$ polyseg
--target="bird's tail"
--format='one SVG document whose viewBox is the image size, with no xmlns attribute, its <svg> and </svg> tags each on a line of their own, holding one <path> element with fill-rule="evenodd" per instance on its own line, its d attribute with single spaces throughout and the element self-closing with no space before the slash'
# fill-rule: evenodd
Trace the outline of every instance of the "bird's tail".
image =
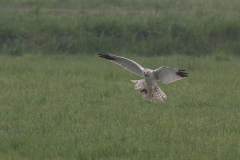
<svg viewBox="0 0 240 160">
<path fill-rule="evenodd" d="M 136 83 L 135 85 L 135 89 L 140 89 L 139 93 L 143 94 L 143 98 L 148 97 L 149 100 L 155 102 L 157 101 L 162 102 L 164 101 L 164 98 L 167 99 L 167 97 L 165 93 L 157 86 L 154 88 L 150 87 L 149 88 L 146 84 L 144 79 L 140 80 L 130 80 L 134 83 Z"/>
<path fill-rule="evenodd" d="M 167 97 L 165 93 L 161 90 L 159 86 L 157 86 L 152 90 L 154 90 L 153 95 L 152 97 L 154 102 L 156 102 L 158 99 L 159 102 L 163 102 L 165 98 L 166 100 L 167 98 Z"/>
</svg>

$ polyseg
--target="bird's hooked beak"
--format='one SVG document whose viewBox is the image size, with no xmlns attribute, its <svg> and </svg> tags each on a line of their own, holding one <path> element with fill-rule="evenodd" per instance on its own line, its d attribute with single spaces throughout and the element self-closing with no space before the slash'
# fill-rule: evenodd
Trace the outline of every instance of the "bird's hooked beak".
<svg viewBox="0 0 240 160">
<path fill-rule="evenodd" d="M 143 72 L 146 76 L 147 75 L 149 71 L 148 69 L 144 69 Z"/>
</svg>

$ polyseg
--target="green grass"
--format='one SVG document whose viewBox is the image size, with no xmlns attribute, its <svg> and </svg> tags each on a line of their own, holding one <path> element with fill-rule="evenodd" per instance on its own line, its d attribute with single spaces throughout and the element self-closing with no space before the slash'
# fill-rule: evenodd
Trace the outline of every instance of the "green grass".
<svg viewBox="0 0 240 160">
<path fill-rule="evenodd" d="M 10 2 L 2 1 L 2 6 L 10 4 L 9 8 L 33 8 L 33 10 L 27 11 L 19 11 L 5 10 L 1 9 L 0 20 L 0 54 L 21 55 L 27 53 L 62 54 L 62 53 L 75 54 L 94 54 L 99 51 L 104 51 L 122 53 L 131 53 L 148 56 L 159 55 L 179 54 L 196 55 L 210 55 L 220 50 L 222 52 L 239 55 L 240 45 L 240 24 L 239 17 L 240 13 L 238 9 L 240 5 L 240 1 L 236 0 L 229 3 L 225 0 L 197 1 L 172 2 L 167 0 L 161 1 L 148 1 L 132 0 L 128 1 L 124 0 L 120 3 L 117 1 L 100 0 L 84 1 L 53 1 L 19 0 L 21 1 L 11 0 Z M 41 10 L 41 8 L 71 8 L 67 11 L 59 12 Z M 71 9 L 80 9 L 72 13 Z"/>
<path fill-rule="evenodd" d="M 162 65 L 187 69 L 190 77 L 167 85 L 159 84 L 162 90 L 167 94 L 168 98 L 164 103 L 152 103 L 142 97 L 134 88 L 134 84 L 129 80 L 141 78 L 116 65 L 94 56 L 81 55 L 75 56 L 58 55 L 50 56 L 35 54 L 25 54 L 21 56 L 13 57 L 4 55 L 0 56 L 0 159 L 175 159 L 240 159 L 240 131 L 239 127 L 240 121 L 239 116 L 240 92 L 238 67 L 240 67 L 239 57 L 218 58 L 217 53 L 213 56 L 197 57 L 176 55 L 146 58 L 133 55 L 126 56 L 148 67 L 154 69 Z"/>
<path fill-rule="evenodd" d="M 239 58 L 240 42 L 239 0 L 228 1 L 224 0 L 186 0 L 181 2 L 166 0 L 121 0 L 117 1 L 101 0 L 73 0 L 69 1 L 59 0 L 0 0 L 0 7 L 0 144 L 0 159 L 121 159 L 223 159 L 240 159 L 240 121 L 239 117 L 240 91 L 238 67 L 240 68 Z M 132 59 L 149 68 L 154 69 L 164 65 L 186 69 L 189 73 L 189 78 L 166 85 L 159 84 L 162 90 L 167 94 L 168 98 L 164 103 L 152 103 L 142 97 L 134 88 L 134 84 L 129 81 L 141 78 L 119 67 L 96 56 L 97 51 L 104 51 L 122 55 Z M 45 8 L 57 8 L 70 9 L 60 12 L 41 10 Z M 31 8 L 34 10 L 16 11 L 2 8 Z M 73 13 L 71 9 L 77 9 Z"/>
</svg>

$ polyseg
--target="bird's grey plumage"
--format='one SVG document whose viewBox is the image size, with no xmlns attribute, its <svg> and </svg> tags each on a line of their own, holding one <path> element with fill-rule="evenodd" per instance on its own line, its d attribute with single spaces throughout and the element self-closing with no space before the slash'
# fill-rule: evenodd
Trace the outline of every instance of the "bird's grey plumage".
<svg viewBox="0 0 240 160">
<path fill-rule="evenodd" d="M 163 66 L 155 70 L 148 69 L 144 68 L 140 65 L 132 60 L 128 59 L 124 57 L 114 55 L 110 53 L 106 53 L 102 52 L 97 55 L 101 58 L 102 58 L 106 59 L 121 66 L 126 69 L 142 77 L 144 77 L 144 79 L 140 80 L 132 80 L 132 82 L 136 83 L 135 88 L 136 89 L 140 89 L 139 93 L 143 94 L 143 97 L 148 97 L 149 100 L 157 101 L 163 102 L 163 98 L 167 99 L 167 97 L 165 93 L 159 88 L 156 82 L 157 81 L 159 81 L 164 84 L 170 83 L 179 80 L 183 78 L 188 77 L 188 73 L 185 72 L 185 70 L 179 70 L 176 68 L 172 68 L 165 66 Z"/>
<path fill-rule="evenodd" d="M 161 67 L 153 71 L 153 73 L 155 77 L 155 79 L 160 81 L 160 82 L 164 84 L 171 83 L 175 81 L 179 80 L 185 77 L 188 77 L 188 73 L 183 72 L 186 70 L 179 70 L 176 68 L 171 68 L 166 66 L 162 66 L 164 67 Z"/>
<path fill-rule="evenodd" d="M 106 59 L 121 66 L 126 69 L 142 77 L 143 77 L 142 71 L 144 68 L 142 66 L 135 62 L 131 60 L 124 57 L 114 55 L 110 53 L 106 53 L 102 52 L 97 55 L 100 57 Z"/>
</svg>

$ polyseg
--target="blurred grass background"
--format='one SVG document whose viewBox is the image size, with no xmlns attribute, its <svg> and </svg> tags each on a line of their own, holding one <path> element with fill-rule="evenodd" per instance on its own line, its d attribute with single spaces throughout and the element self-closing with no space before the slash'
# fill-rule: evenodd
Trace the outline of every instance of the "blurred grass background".
<svg viewBox="0 0 240 160">
<path fill-rule="evenodd" d="M 120 0 L 116 1 L 100 0 L 83 1 L 73 0 L 69 1 L 57 0 L 52 1 L 22 0 L 18 1 L 12 0 L 0 2 L 2 7 L 0 18 L 0 49 L 1 53 L 16 55 L 27 53 L 62 54 L 94 54 L 99 51 L 105 51 L 121 53 L 130 53 L 149 56 L 156 55 L 182 54 L 193 55 L 210 55 L 220 50 L 222 52 L 239 55 L 240 45 L 240 23 L 239 19 L 240 13 L 239 9 L 240 3 L 238 0 L 229 1 L 219 0 L 204 1 L 200 0 L 192 1 L 188 0 L 182 1 L 175 1 L 165 0 L 161 1 L 155 0 L 144 1 L 140 0 Z"/>
<path fill-rule="evenodd" d="M 0 159 L 121 159 L 217 159 L 240 159 L 240 121 L 239 116 L 240 92 L 239 77 L 240 29 L 239 12 L 240 1 L 236 0 L 227 1 L 223 0 L 181 0 L 119 0 L 115 1 L 104 0 L 0 0 L 0 135 Z M 115 65 L 96 56 L 97 51 L 106 51 L 132 59 L 145 67 L 155 69 L 164 65 L 188 70 L 189 78 L 166 85 L 159 84 L 160 88 L 167 94 L 168 98 L 164 103 L 151 103 L 141 97 L 134 89 L 134 84 L 129 81 L 141 78 Z"/>
</svg>

